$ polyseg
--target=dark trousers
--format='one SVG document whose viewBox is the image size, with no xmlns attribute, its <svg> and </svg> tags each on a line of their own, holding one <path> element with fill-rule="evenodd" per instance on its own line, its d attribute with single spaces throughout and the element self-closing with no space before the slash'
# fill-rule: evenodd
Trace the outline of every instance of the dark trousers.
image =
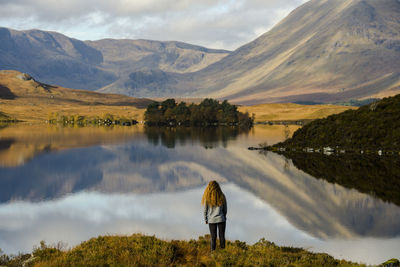
<svg viewBox="0 0 400 267">
<path fill-rule="evenodd" d="M 217 229 L 218 228 L 219 237 L 220 243 L 220 248 L 225 248 L 225 234 L 226 222 L 223 222 L 219 223 L 209 223 L 209 227 L 211 236 L 211 249 L 212 251 L 216 249 L 216 245 Z"/>
</svg>

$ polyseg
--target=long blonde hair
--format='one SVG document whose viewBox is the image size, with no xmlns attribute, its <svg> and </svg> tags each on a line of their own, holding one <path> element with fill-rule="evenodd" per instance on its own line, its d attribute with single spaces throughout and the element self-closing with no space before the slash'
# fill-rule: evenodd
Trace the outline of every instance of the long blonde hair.
<svg viewBox="0 0 400 267">
<path fill-rule="evenodd" d="M 202 202 L 201 200 L 202 205 L 217 206 L 221 206 L 224 204 L 225 200 L 225 196 L 222 191 L 219 185 L 216 181 L 211 181 L 207 186 L 202 197 Z"/>
</svg>

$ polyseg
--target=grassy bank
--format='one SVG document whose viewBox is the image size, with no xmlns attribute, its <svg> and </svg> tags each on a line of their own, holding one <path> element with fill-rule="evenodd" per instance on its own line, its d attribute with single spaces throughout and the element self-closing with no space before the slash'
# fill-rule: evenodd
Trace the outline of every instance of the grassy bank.
<svg viewBox="0 0 400 267">
<path fill-rule="evenodd" d="M 326 117 L 333 114 L 337 114 L 350 109 L 357 109 L 354 107 L 331 105 L 302 105 L 290 103 L 277 103 L 275 104 L 262 104 L 251 106 L 242 106 L 237 109 L 241 112 L 247 112 L 250 114 L 256 114 L 255 122 L 276 121 L 284 121 L 309 120 L 313 120 Z"/>
<path fill-rule="evenodd" d="M 0 265 L 13 266 L 19 266 L 23 264 L 27 266 L 364 266 L 342 260 L 337 260 L 327 254 L 321 253 L 312 253 L 300 248 L 280 247 L 263 239 L 253 245 L 238 241 L 232 242 L 228 240 L 226 249 L 217 251 L 210 256 L 209 236 L 201 237 L 197 240 L 183 241 L 164 241 L 152 236 L 146 236 L 138 234 L 130 236 L 101 236 L 88 240 L 69 250 L 65 250 L 55 247 L 48 246 L 42 242 L 40 247 L 34 249 L 31 255 L 21 255 L 14 257 L 0 256 Z"/>
</svg>

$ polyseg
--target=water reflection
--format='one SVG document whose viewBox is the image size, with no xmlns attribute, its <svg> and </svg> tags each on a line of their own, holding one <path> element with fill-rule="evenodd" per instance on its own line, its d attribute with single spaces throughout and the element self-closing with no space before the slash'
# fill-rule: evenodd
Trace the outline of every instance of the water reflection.
<svg viewBox="0 0 400 267">
<path fill-rule="evenodd" d="M 257 135 L 258 128 L 247 133 L 228 136 L 226 143 L 214 139 L 188 138 L 174 143 L 174 150 L 153 139 L 161 140 L 166 133 L 152 133 L 150 139 L 143 129 L 121 134 L 117 129 L 115 138 L 112 130 L 105 134 L 91 133 L 99 143 L 86 147 L 72 146 L 68 149 L 52 149 L 47 153 L 42 153 L 20 166 L 0 168 L 0 247 L 7 252 L 25 248 L 29 249 L 43 239 L 54 242 L 62 240 L 72 245 L 82 240 L 101 234 L 142 232 L 168 238 L 194 238 L 208 232 L 202 222 L 200 202 L 202 190 L 211 178 L 221 182 L 230 203 L 229 227 L 228 238 L 254 242 L 263 236 L 279 244 L 307 247 L 317 251 L 325 251 L 337 257 L 379 263 L 390 257 L 400 257 L 400 207 L 369 195 L 315 178 L 295 166 L 292 161 L 273 153 L 263 155 L 246 149 L 271 134 L 270 143 L 284 137 L 283 128 L 260 128 L 261 136 Z M 363 253 L 361 248 L 375 246 L 372 252 Z M 210 140 L 214 149 L 207 149 L 204 140 Z M 52 147 L 62 147 L 63 142 L 52 142 Z M 116 137 L 126 136 L 122 141 Z M 29 137 L 37 140 L 43 140 L 38 137 Z M 60 138 L 52 137 L 57 140 L 70 140 Z M 90 138 L 83 133 L 83 139 Z M 273 133 L 282 133 L 279 137 Z"/>
<path fill-rule="evenodd" d="M 350 154 L 325 155 L 320 153 L 284 152 L 279 152 L 292 161 L 294 166 L 318 179 L 323 179 L 331 183 L 336 183 L 346 187 L 356 189 L 361 192 L 371 194 L 385 201 L 388 201 L 400 206 L 400 157 L 396 155 L 387 156 Z"/>
<path fill-rule="evenodd" d="M 246 127 L 238 127 L 223 126 L 219 127 L 146 127 L 145 126 L 144 130 L 149 142 L 156 146 L 156 145 L 161 144 L 169 148 L 174 148 L 178 142 L 181 146 L 187 143 L 199 142 L 206 148 L 212 148 L 221 145 L 227 148 L 228 141 L 236 139 L 237 136 L 243 134 L 248 134 L 251 129 Z"/>
<path fill-rule="evenodd" d="M 86 127 L 82 128 L 66 127 L 62 127 L 51 125 L 22 125 L 16 124 L 0 129 L 0 167 L 16 167 L 21 166 L 28 162 L 37 156 L 42 154 L 74 148 L 88 147 L 105 144 L 114 144 L 123 143 L 133 139 L 144 139 L 142 128 L 136 127 Z"/>
</svg>

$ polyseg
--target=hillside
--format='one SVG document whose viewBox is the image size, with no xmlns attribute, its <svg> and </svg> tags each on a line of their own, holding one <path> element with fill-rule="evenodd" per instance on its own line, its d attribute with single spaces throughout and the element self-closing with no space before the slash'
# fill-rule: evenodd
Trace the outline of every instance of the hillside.
<svg viewBox="0 0 400 267">
<path fill-rule="evenodd" d="M 58 84 L 66 87 L 93 90 L 104 86 L 116 80 L 116 75 L 98 68 L 99 64 L 103 62 L 103 55 L 97 50 L 90 47 L 83 42 L 63 35 L 55 32 L 47 32 L 38 30 L 20 31 L 4 28 L 0 28 L 0 70 L 14 69 L 28 74 L 43 82 L 51 84 Z"/>
<path fill-rule="evenodd" d="M 396 0 L 350 0 L 346 1 L 338 0 L 325 1 L 321 0 L 312 0 L 297 8 L 272 29 L 255 40 L 241 47 L 219 61 L 195 73 L 182 75 L 166 74 L 162 76 L 163 84 L 141 83 L 141 88 L 131 88 L 128 84 L 124 90 L 129 94 L 134 89 L 138 95 L 169 95 L 204 96 L 225 99 L 243 104 L 253 104 L 271 102 L 288 102 L 303 101 L 334 102 L 355 99 L 390 96 L 400 92 L 400 29 L 400 2 Z M 161 79 L 159 74 L 153 74 L 149 80 Z M 138 78 L 131 76 L 131 83 L 135 82 Z"/>
<path fill-rule="evenodd" d="M 240 48 L 227 57 L 199 73 L 201 77 L 208 77 L 211 82 L 204 87 L 202 93 L 210 93 L 214 97 L 233 99 L 242 103 L 248 103 L 305 101 L 309 100 L 327 102 L 349 99 L 392 95 L 400 91 L 400 13 L 400 2 L 395 0 L 351 0 L 347 1 L 337 0 L 326 1 L 312 0 L 297 8 L 271 30 L 252 42 Z"/>
<path fill-rule="evenodd" d="M 124 88 L 130 74 L 137 72 L 147 72 L 153 70 L 160 72 L 174 72 L 179 73 L 196 71 L 209 65 L 226 56 L 230 52 L 225 50 L 215 50 L 179 42 L 164 42 L 145 40 L 121 40 L 107 39 L 96 41 L 82 41 L 54 32 L 35 30 L 20 31 L 0 27 L 0 70 L 14 69 L 29 74 L 38 80 L 46 83 L 59 85 L 65 87 L 78 89 L 97 90 L 105 87 L 114 92 L 120 87 Z"/>
<path fill-rule="evenodd" d="M 392 151 L 400 151 L 400 95 L 395 96 L 383 99 L 377 102 L 361 107 L 357 110 L 349 110 L 339 114 L 330 116 L 324 119 L 316 120 L 296 131 L 291 138 L 282 143 L 274 145 L 276 147 L 286 147 L 301 148 L 310 147 L 314 148 L 327 147 L 338 147 L 346 149 L 364 150 L 371 149 L 382 149 Z"/>
<path fill-rule="evenodd" d="M 109 113 L 119 116 L 133 117 L 139 120 L 143 120 L 143 115 L 147 106 L 152 100 L 135 98 L 122 95 L 100 93 L 82 90 L 69 89 L 42 83 L 25 74 L 16 71 L 4 70 L 0 72 L 0 120 L 6 120 L 15 119 L 23 121 L 43 121 L 48 119 L 51 113 L 57 113 L 67 115 L 102 116 Z M 243 106 L 239 107 L 239 111 L 256 115 L 256 121 L 275 120 L 295 120 L 320 118 L 346 110 L 352 107 L 328 105 L 312 105 L 314 106 L 291 104 L 264 104 L 255 106 Z M 187 99 L 181 98 L 180 101 L 193 102 L 198 102 L 202 99 Z"/>
<path fill-rule="evenodd" d="M 100 116 L 109 113 L 116 115 L 141 119 L 145 107 L 153 100 L 133 98 L 121 95 L 111 94 L 103 94 L 95 92 L 80 90 L 69 89 L 42 83 L 35 80 L 30 76 L 16 71 L 4 70 L 0 72 L 0 113 L 11 118 L 24 121 L 42 121 L 47 120 L 50 113 L 57 113 L 67 115 Z"/>
<path fill-rule="evenodd" d="M 91 47 L 96 49 L 102 53 L 104 60 L 100 65 L 100 68 L 111 72 L 119 78 L 116 81 L 100 89 L 101 92 L 109 92 L 125 94 L 134 96 L 138 95 L 143 96 L 147 93 L 137 94 L 136 89 L 141 88 L 143 84 L 152 84 L 157 87 L 161 88 L 167 75 L 177 74 L 197 71 L 221 59 L 230 53 L 230 51 L 209 49 L 202 47 L 174 41 L 165 42 L 145 40 L 125 40 L 106 39 L 97 41 L 86 41 L 85 43 Z M 130 88 L 129 93 L 124 89 Z M 157 97 L 157 94 L 152 95 Z"/>
<path fill-rule="evenodd" d="M 295 10 L 271 30 L 254 41 L 234 51 L 231 55 L 205 70 L 201 74 L 207 76 L 214 72 L 217 77 L 223 77 L 223 79 L 215 79 L 215 83 L 208 85 L 213 96 L 228 98 L 244 103 L 309 100 L 325 102 L 330 102 L 345 99 L 390 95 L 400 91 L 400 30 L 400 4 L 397 0 L 367 1 L 356 0 L 344 1 L 338 0 L 326 1 L 314 0 L 308 2 Z M 224 72 L 215 72 L 218 68 Z"/>
</svg>

